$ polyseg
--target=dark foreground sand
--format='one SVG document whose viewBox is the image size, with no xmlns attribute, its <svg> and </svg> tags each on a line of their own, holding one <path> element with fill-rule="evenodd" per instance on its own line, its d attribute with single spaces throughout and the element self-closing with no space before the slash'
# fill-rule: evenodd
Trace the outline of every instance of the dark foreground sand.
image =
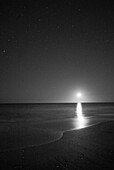
<svg viewBox="0 0 114 170">
<path fill-rule="evenodd" d="M 63 134 L 65 135 L 59 140 L 55 142 L 37 147 L 22 149 L 24 150 L 19 150 L 10 152 L 0 153 L 0 170 L 5 169 L 9 170 L 10 169 L 19 169 L 30 170 L 52 169 L 50 170 L 59 169 L 67 169 L 71 170 L 84 169 L 88 170 L 89 169 L 104 169 L 108 170 L 110 169 L 114 169 L 114 121 L 109 121 L 111 122 L 106 122 L 89 127 L 84 129 L 70 131 Z"/>
</svg>

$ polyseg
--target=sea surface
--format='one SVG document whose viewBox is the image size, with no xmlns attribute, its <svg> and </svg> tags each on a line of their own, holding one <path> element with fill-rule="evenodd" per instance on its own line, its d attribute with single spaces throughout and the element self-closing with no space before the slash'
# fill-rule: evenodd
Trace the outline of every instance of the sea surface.
<svg viewBox="0 0 114 170">
<path fill-rule="evenodd" d="M 77 104 L 73 103 L 62 103 L 58 104 L 54 103 L 53 104 L 49 103 L 51 104 L 0 104 L 0 152 L 6 152 L 14 150 L 25 149 L 29 147 L 34 147 L 50 143 L 58 140 L 63 136 L 64 132 L 77 129 L 78 130 L 82 128 L 86 128 L 90 126 L 92 126 L 101 122 L 107 121 L 114 120 L 114 103 L 82 103 L 82 112 L 81 116 L 77 116 Z"/>
</svg>

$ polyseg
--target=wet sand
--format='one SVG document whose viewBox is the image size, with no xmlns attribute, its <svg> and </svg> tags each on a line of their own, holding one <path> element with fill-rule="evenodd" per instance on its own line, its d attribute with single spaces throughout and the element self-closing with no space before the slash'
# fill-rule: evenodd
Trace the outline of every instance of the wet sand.
<svg viewBox="0 0 114 170">
<path fill-rule="evenodd" d="M 52 143 L 47 144 L 40 146 L 29 147 L 27 148 L 14 151 L 9 151 L 1 153 L 0 154 L 0 169 L 13 169 L 35 170 L 48 169 L 52 170 L 55 169 L 68 169 L 72 170 L 81 169 L 114 169 L 114 121 L 108 121 L 110 122 L 105 122 L 89 127 L 82 129 L 69 131 L 64 133 L 63 137 L 59 140 Z"/>
<path fill-rule="evenodd" d="M 2 123 L 0 125 L 0 153 L 3 152 L 12 151 L 22 149 L 24 149 L 36 146 L 40 146 L 46 144 L 48 144 L 54 142 L 62 137 L 64 132 L 69 131 L 76 129 L 84 128 L 90 126 L 99 122 L 99 120 L 85 117 L 86 118 L 82 117 L 80 118 L 74 117 L 74 118 L 58 120 L 54 120 L 42 121 L 41 122 L 32 120 L 27 122 L 21 122 L 23 121 L 17 122 L 13 122 L 15 123 L 10 122 Z"/>
</svg>

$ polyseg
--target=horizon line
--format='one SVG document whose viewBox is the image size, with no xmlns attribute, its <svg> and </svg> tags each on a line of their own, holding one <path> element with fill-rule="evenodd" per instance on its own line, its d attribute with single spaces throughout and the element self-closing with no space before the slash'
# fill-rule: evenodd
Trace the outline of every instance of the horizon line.
<svg viewBox="0 0 114 170">
<path fill-rule="evenodd" d="M 73 104 L 78 103 L 78 101 L 76 102 L 0 102 L 0 104 Z M 82 102 L 84 101 L 80 102 L 84 104 L 85 103 L 85 104 L 94 103 L 114 103 L 114 101 L 97 101 L 87 102 Z"/>
</svg>

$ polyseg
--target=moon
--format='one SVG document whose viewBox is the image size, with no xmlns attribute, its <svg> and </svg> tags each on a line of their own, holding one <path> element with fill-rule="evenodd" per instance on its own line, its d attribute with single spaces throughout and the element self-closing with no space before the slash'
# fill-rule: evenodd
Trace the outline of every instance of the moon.
<svg viewBox="0 0 114 170">
<path fill-rule="evenodd" d="M 81 98 L 82 97 L 82 93 L 80 92 L 78 92 L 77 95 L 78 98 Z"/>
</svg>

